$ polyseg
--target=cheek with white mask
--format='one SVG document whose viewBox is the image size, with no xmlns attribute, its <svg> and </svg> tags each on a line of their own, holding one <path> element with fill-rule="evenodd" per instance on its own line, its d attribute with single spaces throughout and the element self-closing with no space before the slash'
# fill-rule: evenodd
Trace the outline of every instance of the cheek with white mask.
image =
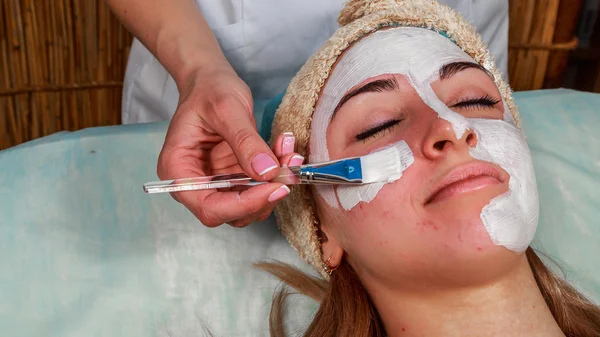
<svg viewBox="0 0 600 337">
<path fill-rule="evenodd" d="M 504 120 L 466 118 L 447 107 L 436 95 L 430 84 L 439 79 L 439 71 L 442 66 L 456 62 L 476 62 L 449 39 L 429 29 L 409 27 L 399 27 L 375 32 L 357 42 L 341 56 L 327 81 L 313 115 L 310 142 L 310 163 L 330 161 L 326 136 L 333 112 L 344 95 L 355 86 L 373 77 L 388 74 L 400 74 L 406 77 L 424 103 L 438 113 L 439 117 L 451 123 L 458 140 L 469 129 L 475 131 L 479 142 L 471 151 L 471 155 L 476 159 L 496 163 L 510 174 L 509 190 L 504 194 L 493 199 L 481 212 L 481 219 L 494 244 L 503 246 L 515 252 L 523 252 L 533 239 L 537 225 L 539 212 L 537 189 L 531 156 L 523 133 L 516 125 L 506 105 Z M 351 210 L 359 204 L 371 202 L 386 183 L 378 183 L 361 186 L 317 186 L 316 190 L 331 207 Z M 405 141 L 391 145 L 401 148 L 406 155 L 405 162 L 413 163 L 414 157 Z M 402 178 L 400 174 L 387 184 Z"/>
</svg>

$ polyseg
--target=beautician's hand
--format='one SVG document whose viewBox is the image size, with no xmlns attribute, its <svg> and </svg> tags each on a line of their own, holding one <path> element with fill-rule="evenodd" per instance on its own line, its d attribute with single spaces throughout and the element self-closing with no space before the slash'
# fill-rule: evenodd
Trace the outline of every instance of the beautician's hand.
<svg viewBox="0 0 600 337">
<path fill-rule="evenodd" d="M 290 140 L 285 140 L 286 150 L 282 149 L 283 137 L 279 138 L 275 147 L 276 157 L 257 132 L 253 115 L 251 93 L 247 86 L 227 64 L 221 67 L 214 67 L 206 72 L 198 71 L 191 77 L 186 86 L 181 86 L 180 104 L 170 124 L 164 145 L 159 158 L 158 173 L 160 179 L 169 179 L 245 172 L 255 180 L 268 180 L 275 177 L 280 166 L 278 156 L 290 161 L 290 155 L 293 150 L 293 140 L 290 148 Z M 174 198 L 186 206 L 204 225 L 212 227 L 227 223 L 237 227 L 243 227 L 255 220 L 263 220 L 269 216 L 277 202 L 288 194 L 289 190 L 280 183 L 270 183 L 245 189 L 225 192 L 214 190 L 178 192 L 173 194 Z"/>
<path fill-rule="evenodd" d="M 241 168 L 237 163 L 237 160 L 233 151 L 227 142 L 221 142 L 213 148 L 209 155 L 209 160 L 212 174 L 230 174 L 243 172 Z M 278 201 L 289 193 L 288 189 L 279 184 L 270 184 L 277 186 L 272 200 L 262 208 L 258 208 L 246 214 L 242 217 L 229 223 L 236 227 L 243 227 L 256 220 L 261 221 L 266 219 L 272 212 Z M 274 152 L 277 156 L 281 166 L 297 166 L 303 164 L 304 158 L 298 154 L 293 152 L 295 139 L 291 134 L 279 135 L 275 143 Z M 234 188 L 235 192 L 215 192 L 218 193 L 237 193 L 244 195 L 261 186 L 251 187 L 252 188 L 242 187 Z"/>
<path fill-rule="evenodd" d="M 249 88 L 237 75 L 225 57 L 216 38 L 196 3 L 187 0 L 154 1 L 138 0 L 105 0 L 124 25 L 150 50 L 173 77 L 180 93 L 179 106 L 171 122 L 158 163 L 158 173 L 160 180 L 212 175 L 227 171 L 244 172 L 256 180 L 270 180 L 276 175 L 279 165 L 277 158 L 257 133 L 252 108 L 252 99 Z M 275 203 L 287 194 L 288 190 L 280 184 L 273 183 L 254 187 L 243 191 L 220 192 L 216 190 L 181 192 L 172 195 L 183 204 L 205 225 L 213 227 L 226 222 L 236 226 L 242 226 L 254 219 L 260 219 L 269 213 Z"/>
</svg>

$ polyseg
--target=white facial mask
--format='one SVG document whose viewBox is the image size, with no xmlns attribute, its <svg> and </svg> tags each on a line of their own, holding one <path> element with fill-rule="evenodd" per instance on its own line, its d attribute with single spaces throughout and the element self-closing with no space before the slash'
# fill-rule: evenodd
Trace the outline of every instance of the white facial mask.
<svg viewBox="0 0 600 337">
<path fill-rule="evenodd" d="M 515 124 L 509 112 L 505 119 L 510 118 L 510 121 L 506 121 L 483 119 L 469 119 L 472 129 L 476 132 L 478 139 L 477 146 L 471 150 L 471 155 L 477 159 L 494 163 L 506 170 L 510 176 L 509 191 L 493 200 L 483 208 L 481 215 L 482 221 L 494 244 L 503 246 L 517 252 L 524 252 L 534 238 L 539 216 L 539 201 L 536 180 L 530 152 L 523 132 Z M 504 110 L 508 112 L 507 106 Z"/>
<path fill-rule="evenodd" d="M 414 161 L 414 156 L 408 145 L 404 140 L 385 148 L 394 149 L 393 153 L 395 154 L 393 162 L 398 163 L 395 165 L 396 173 L 385 182 L 374 183 L 361 186 L 354 186 L 342 185 L 337 187 L 337 193 L 340 203 L 344 209 L 349 210 L 353 208 L 361 202 L 369 202 L 374 199 L 380 189 L 387 183 L 392 183 L 401 178 L 402 174 Z M 380 166 L 388 164 L 382 164 L 382 160 L 378 160 L 377 164 Z"/>
<path fill-rule="evenodd" d="M 476 62 L 449 39 L 436 32 L 424 28 L 400 27 L 375 32 L 359 41 L 342 55 L 329 78 L 313 115 L 310 143 L 310 163 L 330 161 L 326 137 L 333 111 L 344 95 L 354 87 L 370 78 L 386 74 L 400 74 L 405 76 L 424 102 L 452 125 L 457 139 L 461 139 L 467 129 L 473 129 L 478 136 L 478 144 L 471 154 L 475 158 L 496 163 L 510 174 L 509 192 L 493 200 L 483 209 L 481 218 L 494 243 L 516 251 L 524 251 L 531 241 L 537 225 L 538 213 L 538 199 L 531 159 L 524 136 L 516 126 L 505 104 L 505 120 L 468 119 L 449 109 L 435 94 L 430 84 L 439 78 L 439 70 L 444 65 L 456 62 Z M 330 186 L 318 186 L 317 190 L 330 206 L 337 207 L 340 203 L 347 211 L 359 203 L 372 201 L 384 184 L 373 184 L 368 186 L 335 188 Z"/>
</svg>

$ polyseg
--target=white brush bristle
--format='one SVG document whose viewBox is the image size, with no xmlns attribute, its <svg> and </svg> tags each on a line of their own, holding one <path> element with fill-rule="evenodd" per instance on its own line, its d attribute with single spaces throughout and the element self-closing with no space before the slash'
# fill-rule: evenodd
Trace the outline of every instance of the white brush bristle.
<svg viewBox="0 0 600 337">
<path fill-rule="evenodd" d="M 409 165 L 413 163 L 414 159 L 412 152 L 404 140 L 400 142 L 372 153 L 361 157 L 362 175 L 362 179 L 363 183 L 389 182 L 399 179 L 403 172 Z"/>
</svg>

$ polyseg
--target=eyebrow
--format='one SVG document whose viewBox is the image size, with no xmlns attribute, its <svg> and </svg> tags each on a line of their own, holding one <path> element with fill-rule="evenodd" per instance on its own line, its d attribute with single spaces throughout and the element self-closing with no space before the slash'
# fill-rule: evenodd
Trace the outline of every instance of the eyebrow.
<svg viewBox="0 0 600 337">
<path fill-rule="evenodd" d="M 386 78 L 367 83 L 363 86 L 351 91 L 342 97 L 340 101 L 334 110 L 332 117 L 333 118 L 338 110 L 347 102 L 352 98 L 361 94 L 369 92 L 378 92 L 393 91 L 398 89 L 399 85 L 395 78 L 391 77 L 390 78 Z"/>
<path fill-rule="evenodd" d="M 440 68 L 439 73 L 440 80 L 445 80 L 450 78 L 460 72 L 464 70 L 472 68 L 480 70 L 491 76 L 490 72 L 478 63 L 466 62 L 455 62 L 444 65 Z"/>
<path fill-rule="evenodd" d="M 349 92 L 341 98 L 341 99 L 334 110 L 332 115 L 332 119 L 334 118 L 338 110 L 347 102 L 354 97 L 364 93 L 373 92 L 378 92 L 393 91 L 399 89 L 399 85 L 394 77 L 390 77 L 370 82 L 354 90 Z M 481 70 L 492 77 L 489 71 L 479 64 L 470 62 L 454 62 L 442 66 L 439 71 L 439 76 L 442 81 L 450 78 L 460 72 L 464 70 L 472 68 Z"/>
</svg>

